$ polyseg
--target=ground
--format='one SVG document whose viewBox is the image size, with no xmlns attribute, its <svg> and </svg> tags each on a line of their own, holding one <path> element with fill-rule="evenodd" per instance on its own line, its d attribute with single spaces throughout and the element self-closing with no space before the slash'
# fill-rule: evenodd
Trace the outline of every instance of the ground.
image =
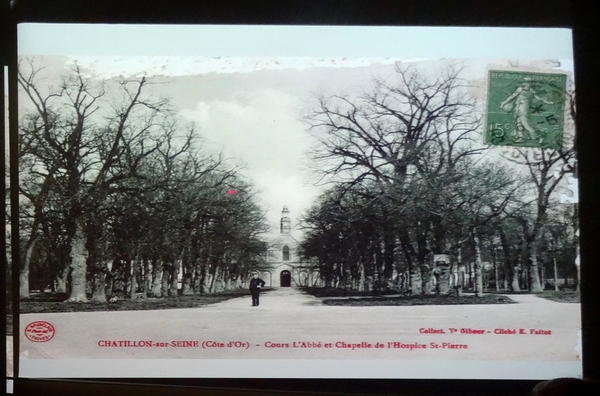
<svg viewBox="0 0 600 396">
<path fill-rule="evenodd" d="M 475 304 L 491 305 L 492 304 L 504 304 L 515 303 L 507 296 L 487 294 L 479 297 L 472 293 L 468 295 L 456 296 L 451 295 L 447 296 L 432 295 L 420 296 L 404 296 L 400 295 L 372 296 L 356 298 L 345 298 L 341 297 L 324 299 L 322 303 L 328 305 L 349 306 L 405 306 L 428 305 L 452 305 Z"/>
<path fill-rule="evenodd" d="M 215 294 L 211 294 L 180 296 L 176 298 L 140 298 L 132 300 L 128 298 L 118 300 L 112 303 L 102 302 L 77 303 L 73 302 L 67 302 L 68 295 L 64 294 L 32 294 L 31 298 L 24 300 L 20 302 L 20 312 L 24 314 L 28 313 L 71 312 L 76 312 L 119 311 L 148 310 L 156 310 L 180 308 L 197 308 L 242 296 L 247 295 L 249 291 L 240 289 L 232 291 Z"/>
<path fill-rule="evenodd" d="M 150 311 L 121 311 L 23 314 L 21 318 L 21 358 L 26 359 L 128 358 L 145 359 L 165 358 L 214 359 L 258 358 L 263 359 L 364 359 L 507 360 L 578 361 L 576 349 L 581 320 L 579 304 L 555 302 L 532 295 L 511 295 L 514 304 L 482 305 L 374 306 L 363 307 L 323 305 L 320 299 L 292 288 L 282 288 L 262 295 L 260 307 L 252 307 L 249 296 L 231 299 L 201 308 L 174 309 Z M 46 342 L 32 342 L 24 337 L 26 326 L 35 321 L 47 321 L 55 328 L 54 338 Z M 133 347 L 133 341 L 148 341 L 152 347 Z M 108 346 L 114 341 L 129 341 L 129 346 Z M 244 342 L 244 348 L 228 347 L 229 342 Z M 190 341 L 186 348 L 172 341 Z M 410 344 L 426 345 L 426 348 L 410 348 Z"/>
</svg>

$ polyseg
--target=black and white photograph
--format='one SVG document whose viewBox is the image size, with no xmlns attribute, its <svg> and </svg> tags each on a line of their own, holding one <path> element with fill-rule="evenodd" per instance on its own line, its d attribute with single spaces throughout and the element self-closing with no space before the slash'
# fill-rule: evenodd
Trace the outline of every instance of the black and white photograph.
<svg viewBox="0 0 600 396">
<path fill-rule="evenodd" d="M 45 360 L 159 360 L 240 361 L 240 366 L 259 362 L 296 361 L 401 362 L 432 378 L 434 365 L 488 364 L 497 366 L 533 362 L 558 366 L 550 372 L 576 376 L 581 372 L 581 336 L 577 160 L 574 146 L 576 106 L 572 59 L 442 57 L 416 58 L 390 53 L 390 57 L 286 56 L 162 56 L 22 55 L 19 59 L 19 119 L 20 359 L 23 366 Z M 512 144 L 497 145 L 483 138 L 488 129 Z M 492 89 L 489 79 L 509 75 Z M 491 96 L 503 99 L 502 105 L 489 106 Z M 554 136 L 552 146 L 542 144 L 546 136 Z M 476 369 L 464 378 L 480 378 Z M 526 133 L 528 146 L 517 144 Z"/>
</svg>

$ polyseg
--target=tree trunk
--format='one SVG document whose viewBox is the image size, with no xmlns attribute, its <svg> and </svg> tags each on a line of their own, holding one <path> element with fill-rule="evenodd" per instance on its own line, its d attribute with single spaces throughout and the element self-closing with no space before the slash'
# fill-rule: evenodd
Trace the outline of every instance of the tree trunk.
<svg viewBox="0 0 600 396">
<path fill-rule="evenodd" d="M 182 295 L 193 295 L 194 291 L 193 276 L 195 271 L 195 267 L 194 262 L 188 255 L 183 262 L 182 267 L 183 272 L 182 281 Z"/>
<path fill-rule="evenodd" d="M 210 272 L 210 266 L 208 262 L 207 261 L 203 261 L 202 266 L 202 272 L 200 282 L 200 286 L 201 292 L 202 294 L 206 293 L 210 293 L 210 285 L 212 280 Z"/>
<path fill-rule="evenodd" d="M 143 261 L 144 265 L 144 273 L 145 279 L 144 292 L 147 298 L 151 295 L 150 294 L 152 286 L 152 266 L 149 261 L 147 257 L 144 257 Z"/>
<path fill-rule="evenodd" d="M 68 302 L 89 302 L 86 295 L 87 271 L 86 265 L 87 257 L 87 251 L 85 247 L 85 239 L 83 230 L 80 224 L 77 224 L 75 234 L 71 243 L 71 250 L 70 254 L 72 271 L 71 292 Z"/>
<path fill-rule="evenodd" d="M 537 246 L 534 244 L 531 248 L 530 258 L 531 262 L 529 269 L 530 275 L 529 273 L 530 283 L 530 291 L 534 293 L 539 293 L 544 292 L 540 282 L 539 269 L 537 257 Z"/>
<path fill-rule="evenodd" d="M 169 297 L 169 290 L 170 280 L 169 276 L 172 271 L 172 267 L 173 263 L 169 262 L 164 262 L 163 267 L 161 282 L 161 289 L 160 289 L 162 297 Z"/>
<path fill-rule="evenodd" d="M 154 258 L 152 262 L 152 272 L 153 276 L 152 289 L 152 296 L 157 297 L 162 297 L 161 288 L 163 272 L 163 268 L 164 264 L 161 259 Z"/>
<path fill-rule="evenodd" d="M 19 293 L 20 299 L 26 299 L 30 297 L 29 290 L 29 267 L 25 267 L 21 269 L 20 274 L 20 278 Z"/>
<path fill-rule="evenodd" d="M 505 279 L 505 290 L 507 290 L 509 281 L 508 278 L 510 278 L 510 289 L 514 292 L 518 292 L 520 291 L 518 275 L 518 265 L 515 260 L 511 260 L 511 256 L 510 251 L 508 240 L 502 226 L 498 224 L 498 229 L 504 257 Z"/>
<path fill-rule="evenodd" d="M 410 269 L 410 290 L 412 295 L 423 295 L 423 288 L 422 275 L 419 267 L 414 262 Z"/>
<path fill-rule="evenodd" d="M 554 289 L 555 291 L 559 291 L 558 280 L 558 275 L 556 258 L 553 259 L 554 267 Z"/>
<path fill-rule="evenodd" d="M 136 264 L 136 260 L 134 259 L 131 266 L 131 275 L 129 285 L 129 295 L 131 300 L 133 301 L 135 300 L 137 284 L 136 273 L 135 275 L 136 268 L 135 270 Z"/>
<path fill-rule="evenodd" d="M 212 293 L 219 293 L 223 291 L 225 282 L 224 283 L 226 272 L 226 266 L 225 268 L 221 268 L 218 272 L 216 270 L 215 275 L 214 284 Z M 218 265 L 217 266 L 217 270 L 222 265 L 224 265 L 221 261 L 220 265 Z"/>
<path fill-rule="evenodd" d="M 108 296 L 112 296 L 113 294 L 114 278 L 111 272 L 110 272 L 107 267 L 107 272 L 105 278 L 105 283 L 106 293 L 104 293 Z"/>
<path fill-rule="evenodd" d="M 219 268 L 217 264 L 215 267 L 214 274 L 212 274 L 212 277 L 209 288 L 209 293 L 213 293 L 214 291 L 215 282 L 219 271 L 218 270 Z"/>
<path fill-rule="evenodd" d="M 546 267 L 545 263 L 542 263 L 540 266 L 541 278 L 541 284 L 542 290 L 545 290 L 546 288 L 546 272 L 545 267 Z"/>
<path fill-rule="evenodd" d="M 384 238 L 384 268 L 382 272 L 384 277 L 383 284 L 383 289 L 388 290 L 393 287 L 393 281 L 394 259 L 394 253 L 396 245 L 396 238 L 391 232 L 387 232 Z"/>
<path fill-rule="evenodd" d="M 361 261 L 359 264 L 359 279 L 358 286 L 357 290 L 360 292 L 364 291 L 365 287 L 365 270 L 364 265 Z"/>
<path fill-rule="evenodd" d="M 234 281 L 234 287 L 235 289 L 239 289 L 242 288 L 242 281 L 241 276 L 238 275 Z M 304 278 L 299 278 L 299 279 L 301 283 L 300 285 L 302 286 L 306 286 L 307 285 L 306 281 L 306 277 Z M 301 276 L 300 274 L 299 276 Z"/>
<path fill-rule="evenodd" d="M 457 290 L 464 288 L 465 284 L 465 276 L 464 271 L 461 271 L 462 261 L 462 250 L 459 246 L 457 249 L 457 261 L 456 265 L 457 281 L 457 285 L 456 283 Z"/>
<path fill-rule="evenodd" d="M 66 266 L 63 270 L 61 274 L 57 276 L 56 281 L 57 282 L 56 291 L 58 293 L 65 294 L 67 291 L 67 281 L 70 270 L 70 266 Z"/>
<path fill-rule="evenodd" d="M 194 293 L 194 286 L 192 282 L 193 281 L 192 274 L 193 273 L 188 272 L 184 273 L 182 281 L 182 295 L 193 295 Z"/>
<path fill-rule="evenodd" d="M 483 280 L 483 292 L 488 291 L 490 278 L 489 275 L 489 273 L 482 268 Z"/>
<path fill-rule="evenodd" d="M 130 288 L 132 280 L 132 274 L 133 260 L 128 256 L 127 256 L 122 269 L 123 270 L 122 275 L 123 273 L 123 298 L 130 292 Z"/>
<path fill-rule="evenodd" d="M 194 295 L 193 282 L 193 276 L 195 268 L 194 261 L 189 247 L 184 247 L 181 257 L 182 265 L 181 263 L 182 277 L 182 295 Z M 188 240 L 188 245 L 192 245 L 192 242 Z"/>
<path fill-rule="evenodd" d="M 114 293 L 119 293 L 124 294 L 125 292 L 124 269 L 124 265 L 121 256 L 117 256 L 113 261 L 111 268 L 111 282 L 112 286 L 110 296 Z"/>
<path fill-rule="evenodd" d="M 435 288 L 434 277 L 435 279 L 433 272 L 428 265 L 424 265 L 422 268 L 422 275 L 425 280 L 423 287 L 423 294 L 428 295 L 436 294 L 435 293 Z"/>
<path fill-rule="evenodd" d="M 450 293 L 450 271 L 448 265 L 440 265 L 437 267 L 438 273 L 437 280 L 438 290 L 440 295 L 445 296 Z"/>
<path fill-rule="evenodd" d="M 101 267 L 102 265 L 106 267 L 105 263 L 101 264 L 97 263 L 94 269 L 92 288 L 92 296 L 91 301 L 96 302 L 101 302 L 105 303 L 107 301 L 106 296 L 106 283 L 105 279 L 106 275 L 106 268 Z"/>
<path fill-rule="evenodd" d="M 406 230 L 401 230 L 399 233 L 399 238 L 400 242 L 410 274 L 410 279 L 409 283 L 410 287 L 410 291 L 412 295 L 421 295 L 423 292 L 423 285 L 422 281 L 421 268 L 418 262 L 417 264 L 415 251 L 410 241 L 410 236 Z"/>
<path fill-rule="evenodd" d="M 199 294 L 203 293 L 202 280 L 203 282 L 203 266 L 201 262 L 200 258 L 196 258 L 195 263 L 194 278 L 193 282 L 194 288 L 194 293 Z"/>
<path fill-rule="evenodd" d="M 374 286 L 375 290 L 381 290 L 382 282 L 384 275 L 382 270 L 385 264 L 384 261 L 384 253 L 381 247 L 382 243 L 378 241 L 375 248 L 374 265 Z"/>
<path fill-rule="evenodd" d="M 25 256 L 22 267 L 20 272 L 20 276 L 19 293 L 21 299 L 28 298 L 30 297 L 29 292 L 29 272 L 30 264 L 34 248 L 37 241 L 37 237 L 32 237 L 27 247 Z"/>
<path fill-rule="evenodd" d="M 497 261 L 495 257 L 494 258 L 494 263 L 493 261 L 494 266 L 495 280 L 495 287 L 497 292 L 499 292 L 500 291 L 499 278 Z M 494 254 L 495 256 L 495 253 Z"/>
<path fill-rule="evenodd" d="M 131 282 L 130 297 L 132 301 L 136 298 L 136 290 L 138 286 L 137 281 L 140 271 L 140 261 L 141 259 L 139 251 L 139 244 L 136 248 L 136 255 L 132 263 L 131 276 Z"/>
<path fill-rule="evenodd" d="M 519 279 L 519 266 L 518 264 L 514 266 L 513 266 L 511 288 L 513 292 L 519 292 L 521 291 Z"/>
<path fill-rule="evenodd" d="M 91 301 L 106 303 L 106 284 L 105 279 L 107 271 L 107 265 L 101 256 L 98 242 L 99 236 L 95 233 L 91 232 L 87 234 L 87 242 L 88 260 L 87 265 L 89 266 L 92 278 L 90 284 L 91 284 L 91 288 L 90 292 L 92 295 Z"/>
<path fill-rule="evenodd" d="M 169 296 L 172 297 L 178 297 L 178 281 L 179 265 L 176 261 L 171 268 L 171 280 L 169 290 Z"/>
<path fill-rule="evenodd" d="M 224 290 L 231 290 L 231 287 L 232 275 L 230 270 L 227 266 L 226 269 L 225 273 L 223 277 L 222 283 Z"/>
<path fill-rule="evenodd" d="M 474 270 L 475 274 L 475 288 L 476 296 L 481 297 L 483 296 L 483 275 L 482 270 L 481 247 L 481 242 L 478 236 L 474 233 L 475 257 L 475 266 Z"/>
</svg>

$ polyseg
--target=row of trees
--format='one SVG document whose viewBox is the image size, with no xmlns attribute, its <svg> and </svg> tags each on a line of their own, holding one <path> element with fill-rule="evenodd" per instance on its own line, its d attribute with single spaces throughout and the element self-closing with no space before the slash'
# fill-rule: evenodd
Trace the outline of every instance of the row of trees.
<svg viewBox="0 0 600 396">
<path fill-rule="evenodd" d="M 85 302 L 91 292 L 93 301 L 106 301 L 106 294 L 139 292 L 155 296 L 177 296 L 178 279 L 182 279 L 183 294 L 212 292 L 238 286 L 266 252 L 266 245 L 258 236 L 266 230 L 264 215 L 254 201 L 253 189 L 241 176 L 238 168 L 230 166 L 223 158 L 207 155 L 201 150 L 198 133 L 193 125 L 182 127 L 177 121 L 167 100 L 152 98 L 147 78 L 92 83 L 76 65 L 55 88 L 43 83 L 42 69 L 29 62 L 19 66 L 19 83 L 28 102 L 20 124 L 20 174 L 21 298 L 28 298 L 30 289 L 53 288 L 56 292 L 69 292 L 69 301 Z"/>
<path fill-rule="evenodd" d="M 565 174 L 575 172 L 572 132 L 565 137 L 565 149 L 517 149 L 488 151 L 481 143 L 481 117 L 458 68 L 450 67 L 443 70 L 434 78 L 424 76 L 416 70 L 398 68 L 394 80 L 376 80 L 362 96 L 350 97 L 334 96 L 323 98 L 308 118 L 312 135 L 320 142 L 311 155 L 324 181 L 332 185 L 303 219 L 306 236 L 300 247 L 304 259 L 318 265 L 327 285 L 360 290 L 405 289 L 415 294 L 438 292 L 446 295 L 452 286 L 459 286 L 458 273 L 472 268 L 472 286 L 480 295 L 483 291 L 482 268 L 485 262 L 493 263 L 495 281 L 515 291 L 526 289 L 538 293 L 543 287 L 540 263 L 552 263 L 557 260 L 562 268 L 572 269 L 576 253 L 577 212 L 573 207 L 557 204 L 557 191 Z"/>
</svg>

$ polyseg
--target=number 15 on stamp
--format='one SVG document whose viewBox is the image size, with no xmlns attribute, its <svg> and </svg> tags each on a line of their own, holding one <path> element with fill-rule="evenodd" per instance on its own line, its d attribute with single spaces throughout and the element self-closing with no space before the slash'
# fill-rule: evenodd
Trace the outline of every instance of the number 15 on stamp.
<svg viewBox="0 0 600 396">
<path fill-rule="evenodd" d="M 486 144 L 494 145 L 558 149 L 562 147 L 564 128 L 564 109 L 566 94 L 566 74 L 557 74 L 490 70 L 488 77 L 488 91 L 484 140 Z"/>
</svg>

